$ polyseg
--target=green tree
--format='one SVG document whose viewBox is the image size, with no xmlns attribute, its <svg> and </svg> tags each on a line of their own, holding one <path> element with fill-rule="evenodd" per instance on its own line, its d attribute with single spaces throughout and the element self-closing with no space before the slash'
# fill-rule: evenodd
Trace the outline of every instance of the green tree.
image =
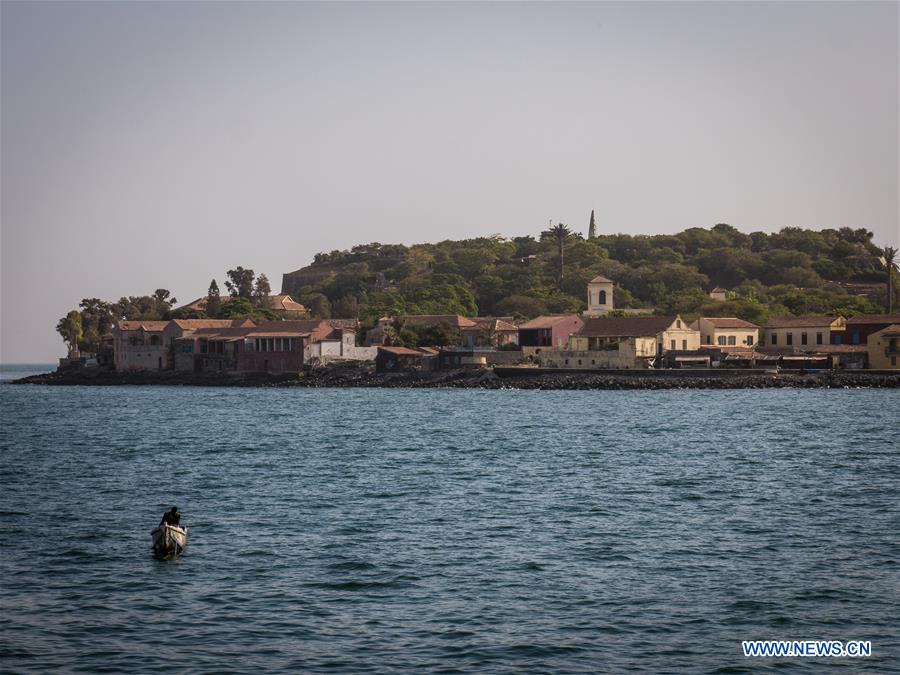
<svg viewBox="0 0 900 675">
<path fill-rule="evenodd" d="M 882 250 L 881 262 L 887 269 L 888 310 L 888 314 L 893 314 L 893 270 L 898 264 L 897 259 L 898 249 L 894 247 L 888 246 Z"/>
<path fill-rule="evenodd" d="M 259 307 L 264 307 L 267 299 L 271 294 L 271 287 L 267 276 L 263 273 L 261 273 L 256 280 L 253 293 L 254 304 Z"/>
<path fill-rule="evenodd" d="M 67 344 L 70 358 L 74 358 L 78 352 L 78 346 L 83 338 L 82 314 L 77 310 L 71 310 L 65 317 L 59 320 L 56 329 Z"/>
<path fill-rule="evenodd" d="M 561 286 L 564 274 L 564 250 L 566 242 L 571 236 L 573 232 L 565 225 L 559 222 L 556 226 L 552 226 L 552 220 L 550 226 L 543 234 L 556 242 L 558 248 L 559 262 L 557 282 L 558 286 Z"/>
<path fill-rule="evenodd" d="M 249 299 L 253 296 L 255 274 L 252 269 L 247 269 L 240 266 L 227 272 L 228 279 L 225 284 L 231 296 Z"/>
<path fill-rule="evenodd" d="M 215 279 L 212 279 L 208 289 L 207 297 L 206 312 L 210 318 L 218 318 L 221 310 L 221 300 L 219 288 Z"/>
</svg>

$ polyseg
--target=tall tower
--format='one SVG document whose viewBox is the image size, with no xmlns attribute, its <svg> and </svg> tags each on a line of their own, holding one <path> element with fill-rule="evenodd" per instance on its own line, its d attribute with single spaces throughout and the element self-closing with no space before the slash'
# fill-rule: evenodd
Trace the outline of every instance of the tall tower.
<svg viewBox="0 0 900 675">
<path fill-rule="evenodd" d="M 613 282 L 608 278 L 601 276 L 597 276 L 590 281 L 587 286 L 588 305 L 587 310 L 584 314 L 585 317 L 595 317 L 602 316 L 614 310 L 613 293 Z"/>
<path fill-rule="evenodd" d="M 592 239 L 596 237 L 596 231 L 595 216 L 593 208 L 591 212 L 589 227 L 588 232 L 588 240 Z"/>
</svg>

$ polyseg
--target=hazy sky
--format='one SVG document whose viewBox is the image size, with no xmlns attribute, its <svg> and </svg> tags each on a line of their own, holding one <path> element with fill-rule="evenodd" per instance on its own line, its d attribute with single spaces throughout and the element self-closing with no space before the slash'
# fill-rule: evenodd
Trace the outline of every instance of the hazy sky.
<svg viewBox="0 0 900 675">
<path fill-rule="evenodd" d="M 166 287 L 182 302 L 204 295 L 210 279 L 239 264 L 267 274 L 278 290 L 282 274 L 308 264 L 315 253 L 372 241 L 409 243 L 492 234 L 538 234 L 552 218 L 584 231 L 593 206 L 601 232 L 658 233 L 727 222 L 746 232 L 786 227 L 868 227 L 880 244 L 898 243 L 898 84 L 900 72 L 899 3 L 386 3 L 2 3 L 2 362 L 47 361 L 65 354 L 54 323 L 85 296 L 116 300 Z"/>
</svg>

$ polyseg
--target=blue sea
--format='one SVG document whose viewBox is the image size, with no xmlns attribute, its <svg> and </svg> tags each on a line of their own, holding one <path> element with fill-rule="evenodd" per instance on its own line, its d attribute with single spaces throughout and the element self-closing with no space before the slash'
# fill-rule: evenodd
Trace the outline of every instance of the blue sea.
<svg viewBox="0 0 900 675">
<path fill-rule="evenodd" d="M 900 665 L 900 390 L 535 391 L 0 386 L 0 609 L 0 669 L 7 672 L 580 673 L 898 672 Z M 740 642 L 758 639 L 872 641 L 869 658 L 744 658 Z M 150 531 L 173 503 L 190 529 L 188 551 L 175 562 L 152 559 Z"/>
</svg>

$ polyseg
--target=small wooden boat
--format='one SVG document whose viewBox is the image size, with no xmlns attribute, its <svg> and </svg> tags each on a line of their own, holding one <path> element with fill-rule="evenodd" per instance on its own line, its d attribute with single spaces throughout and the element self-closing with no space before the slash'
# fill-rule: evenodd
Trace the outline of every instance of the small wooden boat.
<svg viewBox="0 0 900 675">
<path fill-rule="evenodd" d="M 163 524 L 151 531 L 153 542 L 153 553 L 156 558 L 163 559 L 172 559 L 182 554 L 186 548 L 188 531 L 186 527 L 175 526 Z"/>
</svg>

